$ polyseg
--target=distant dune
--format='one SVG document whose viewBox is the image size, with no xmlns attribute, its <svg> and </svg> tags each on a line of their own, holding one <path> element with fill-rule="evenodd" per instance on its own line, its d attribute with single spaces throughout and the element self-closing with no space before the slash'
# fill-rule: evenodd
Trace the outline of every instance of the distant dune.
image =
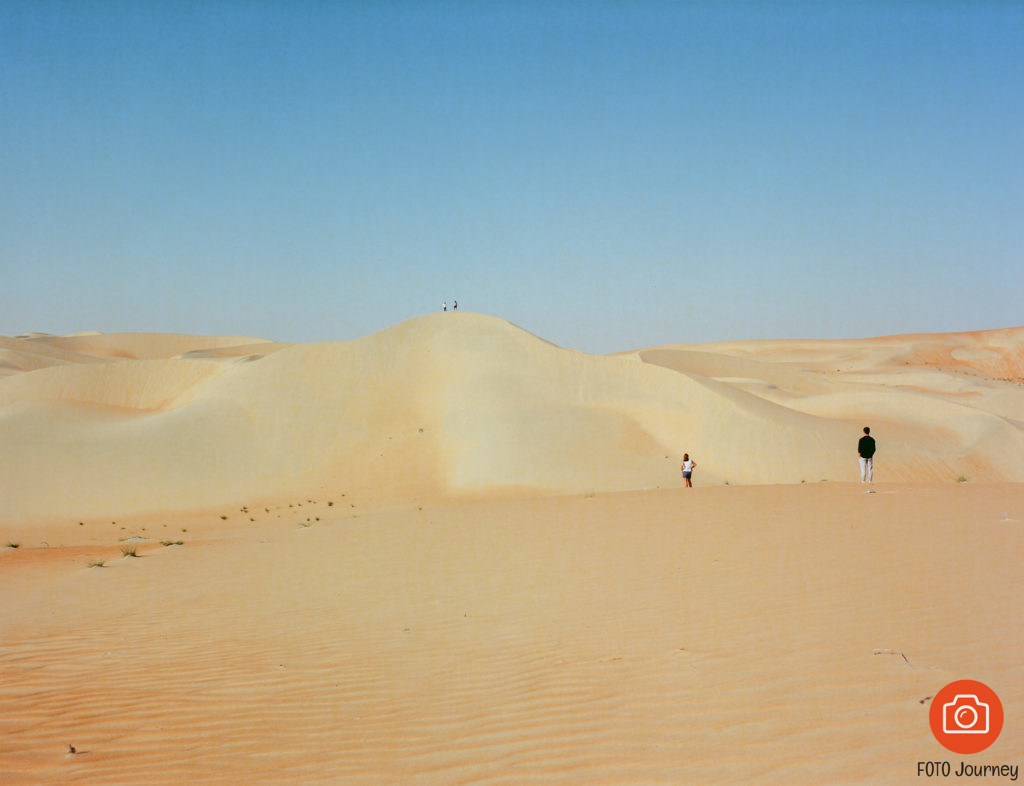
<svg viewBox="0 0 1024 786">
<path fill-rule="evenodd" d="M 283 500 L 297 495 L 349 490 L 381 499 L 404 500 L 640 490 L 678 486 L 680 456 L 687 451 L 696 459 L 698 485 L 799 483 L 858 480 L 855 445 L 864 424 L 877 436 L 876 481 L 1024 481 L 1024 328 L 961 334 L 914 335 L 843 341 L 760 341 L 652 348 L 614 356 L 594 356 L 555 346 L 497 318 L 462 313 L 425 315 L 356 341 L 287 345 L 253 339 L 150 334 L 0 337 L 0 519 L 116 516 Z"/>
</svg>

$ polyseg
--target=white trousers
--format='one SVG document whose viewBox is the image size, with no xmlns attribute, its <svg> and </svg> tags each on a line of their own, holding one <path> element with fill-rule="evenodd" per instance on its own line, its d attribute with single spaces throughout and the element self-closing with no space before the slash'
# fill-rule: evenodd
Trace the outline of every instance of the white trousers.
<svg viewBox="0 0 1024 786">
<path fill-rule="evenodd" d="M 861 482 L 873 482 L 873 458 L 869 457 L 870 458 L 859 457 Z"/>
</svg>

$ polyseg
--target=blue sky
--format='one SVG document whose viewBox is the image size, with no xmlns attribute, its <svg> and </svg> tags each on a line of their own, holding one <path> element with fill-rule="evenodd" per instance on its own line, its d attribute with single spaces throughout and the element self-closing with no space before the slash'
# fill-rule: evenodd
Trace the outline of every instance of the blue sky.
<svg viewBox="0 0 1024 786">
<path fill-rule="evenodd" d="M 245 335 L 292 341 L 354 339 L 459 298 L 461 308 L 504 317 L 553 342 L 593 353 L 660 344 L 758 338 L 847 337 L 1008 327 L 1024 321 L 1024 4 L 989 2 L 817 3 L 499 2 L 62 2 L 1 0 L 0 22 L 0 332 L 147 331 Z"/>
</svg>

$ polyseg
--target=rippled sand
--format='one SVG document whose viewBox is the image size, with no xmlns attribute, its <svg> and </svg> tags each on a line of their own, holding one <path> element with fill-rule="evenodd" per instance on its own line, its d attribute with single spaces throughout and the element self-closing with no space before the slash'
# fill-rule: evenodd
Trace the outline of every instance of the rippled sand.
<svg viewBox="0 0 1024 786">
<path fill-rule="evenodd" d="M 907 783 L 919 760 L 944 758 L 928 727 L 928 699 L 953 678 L 981 679 L 1001 695 L 1008 723 L 985 760 L 1018 762 L 1024 753 L 1022 646 L 1024 497 L 1018 484 L 877 484 L 871 494 L 860 484 L 818 483 L 787 486 L 719 487 L 381 507 L 354 497 L 294 500 L 290 506 L 49 525 L 0 552 L 0 780 L 12 783 L 601 783 Z M 137 558 L 121 556 L 124 544 L 136 544 Z"/>
</svg>

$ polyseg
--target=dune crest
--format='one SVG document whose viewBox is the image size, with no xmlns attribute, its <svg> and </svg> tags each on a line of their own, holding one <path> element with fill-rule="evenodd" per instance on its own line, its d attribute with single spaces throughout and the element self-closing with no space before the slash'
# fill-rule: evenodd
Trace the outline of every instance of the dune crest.
<svg viewBox="0 0 1024 786">
<path fill-rule="evenodd" d="M 963 334 L 902 336 L 842 341 L 773 341 L 661 347 L 615 356 L 594 356 L 556 346 L 498 318 L 461 313 L 425 315 L 356 341 L 287 345 L 253 339 L 134 334 L 0 338 L 0 464 L 3 470 L 0 518 L 88 517 L 144 513 L 344 490 L 395 500 L 446 497 L 611 491 L 674 486 L 684 450 L 697 458 L 699 484 L 797 483 L 856 479 L 855 443 L 862 425 L 870 424 L 878 438 L 877 479 L 1024 481 L 1024 328 Z"/>
</svg>

